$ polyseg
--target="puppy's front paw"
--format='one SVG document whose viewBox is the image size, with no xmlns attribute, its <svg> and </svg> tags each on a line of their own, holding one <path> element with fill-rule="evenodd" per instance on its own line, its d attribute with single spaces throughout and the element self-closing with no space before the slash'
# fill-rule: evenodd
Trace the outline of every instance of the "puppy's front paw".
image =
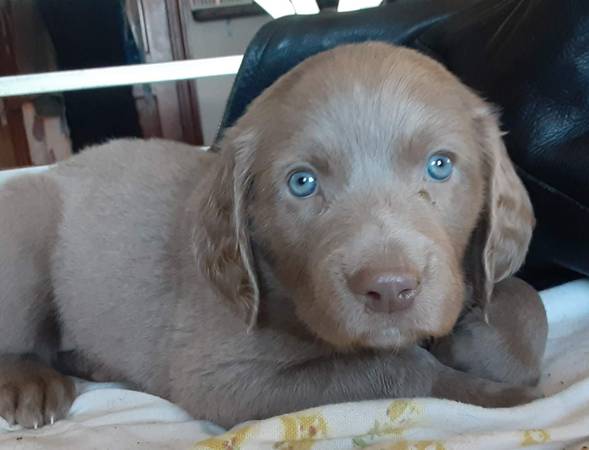
<svg viewBox="0 0 589 450">
<path fill-rule="evenodd" d="M 512 407 L 526 404 L 544 397 L 542 391 L 538 388 L 525 385 L 520 385 L 504 383 L 500 383 L 474 376 L 470 374 L 454 370 L 444 366 L 439 372 L 437 380 L 434 383 L 432 388 L 434 397 L 444 398 L 489 408 L 501 408 Z"/>
<path fill-rule="evenodd" d="M 472 400 L 468 403 L 473 403 L 483 407 L 494 408 L 505 408 L 518 406 L 530 403 L 539 399 L 544 398 L 542 391 L 537 387 L 510 385 L 491 382 L 476 392 L 472 392 Z"/>
<path fill-rule="evenodd" d="M 52 424 L 56 421 L 66 416 L 75 397 L 75 387 L 72 380 L 62 375 L 56 371 L 41 364 L 33 361 L 19 360 L 0 364 L 0 414 L 10 425 L 17 424 L 27 428 L 37 428 L 47 424 Z"/>
<path fill-rule="evenodd" d="M 517 386 L 504 389 L 495 397 L 495 404 L 488 406 L 501 407 L 512 407 L 527 404 L 539 399 L 544 398 L 543 392 L 538 387 L 522 386 Z"/>
</svg>

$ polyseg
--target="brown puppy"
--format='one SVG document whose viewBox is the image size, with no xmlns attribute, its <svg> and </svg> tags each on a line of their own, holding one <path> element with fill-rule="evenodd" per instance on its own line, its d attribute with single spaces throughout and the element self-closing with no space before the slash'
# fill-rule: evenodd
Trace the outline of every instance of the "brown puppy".
<svg viewBox="0 0 589 450">
<path fill-rule="evenodd" d="M 225 425 L 328 403 L 391 397 L 435 396 L 490 406 L 512 405 L 536 398 L 534 389 L 516 385 L 508 374 L 492 381 L 446 366 L 417 344 L 429 337 L 444 337 L 452 331 L 466 301 L 475 309 L 493 305 L 493 285 L 511 276 L 524 260 L 534 221 L 529 199 L 506 154 L 493 111 L 439 64 L 410 50 L 375 43 L 343 47 L 312 57 L 284 76 L 258 98 L 213 152 L 204 153 L 185 145 L 160 141 L 116 141 L 88 150 L 46 173 L 15 180 L 0 191 L 0 354 L 6 355 L 0 367 L 0 415 L 29 427 L 41 425 L 62 417 L 72 401 L 71 383 L 48 365 L 100 380 L 121 378 L 182 405 L 193 415 Z M 511 352 L 507 344 L 497 350 L 525 363 L 532 360 L 530 372 L 536 371 L 543 348 L 529 332 L 520 333 L 527 319 L 522 315 L 500 327 L 508 341 L 537 353 Z M 531 290 L 523 302 L 510 304 L 507 284 L 501 306 L 544 311 Z M 464 352 L 459 340 L 445 344 L 442 354 L 458 366 L 471 356 L 454 357 L 453 346 Z"/>
</svg>

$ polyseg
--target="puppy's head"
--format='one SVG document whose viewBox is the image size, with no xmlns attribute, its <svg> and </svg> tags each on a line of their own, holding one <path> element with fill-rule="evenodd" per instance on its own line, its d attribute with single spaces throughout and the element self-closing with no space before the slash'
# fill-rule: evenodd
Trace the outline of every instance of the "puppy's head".
<svg viewBox="0 0 589 450">
<path fill-rule="evenodd" d="M 219 170 L 213 174 L 209 206 L 216 220 L 210 221 L 209 258 L 203 258 L 213 280 L 225 295 L 241 305 L 251 324 L 256 319 L 262 290 L 262 300 L 281 301 L 270 292 L 278 290 L 293 303 L 296 316 L 317 337 L 341 350 L 360 347 L 398 348 L 430 336 L 449 334 L 464 304 L 466 255 L 475 253 L 479 261 L 469 262 L 468 272 L 481 286 L 479 292 L 483 301 L 490 295 L 494 283 L 514 273 L 523 262 L 534 221 L 529 199 L 507 156 L 492 110 L 438 63 L 411 50 L 375 43 L 345 46 L 310 58 L 281 78 L 252 103 L 245 115 L 226 133 L 219 150 Z"/>
</svg>

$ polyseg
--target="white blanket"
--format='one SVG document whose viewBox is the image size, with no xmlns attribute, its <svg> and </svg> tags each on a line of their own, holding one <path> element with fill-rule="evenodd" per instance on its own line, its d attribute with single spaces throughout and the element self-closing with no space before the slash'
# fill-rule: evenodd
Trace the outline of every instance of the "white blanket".
<svg viewBox="0 0 589 450">
<path fill-rule="evenodd" d="M 74 449 L 240 449 L 352 449 L 357 448 L 384 449 L 485 449 L 494 450 L 520 448 L 547 449 L 589 449 L 589 315 L 589 280 L 580 280 L 542 292 L 549 318 L 550 330 L 541 386 L 548 397 L 525 406 L 506 409 L 487 409 L 447 401 L 431 399 L 373 401 L 327 406 L 237 427 L 227 433 L 210 423 L 192 420 L 186 413 L 163 399 L 111 385 L 79 384 L 82 393 L 76 400 L 67 419 L 38 430 L 11 429 L 0 418 L 0 450 L 9 449 L 69 448 Z"/>
</svg>

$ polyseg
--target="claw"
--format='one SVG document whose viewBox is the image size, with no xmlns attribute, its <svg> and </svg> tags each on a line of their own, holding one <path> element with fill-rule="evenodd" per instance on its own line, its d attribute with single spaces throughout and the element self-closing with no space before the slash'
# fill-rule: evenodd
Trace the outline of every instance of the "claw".
<svg viewBox="0 0 589 450">
<path fill-rule="evenodd" d="M 50 418 L 50 425 L 53 425 L 55 422 L 55 417 L 52 415 Z"/>
</svg>

